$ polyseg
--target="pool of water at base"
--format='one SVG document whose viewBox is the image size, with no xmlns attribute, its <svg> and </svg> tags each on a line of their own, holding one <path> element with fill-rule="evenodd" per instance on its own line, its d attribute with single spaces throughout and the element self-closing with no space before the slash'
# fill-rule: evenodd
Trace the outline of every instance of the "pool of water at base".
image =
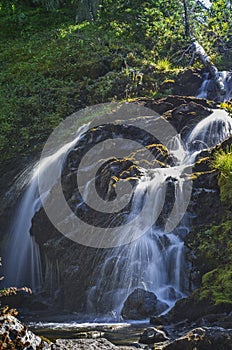
<svg viewBox="0 0 232 350">
<path fill-rule="evenodd" d="M 63 322 L 26 322 L 30 330 L 31 330 L 36 334 L 44 337 L 54 342 L 57 339 L 77 339 L 98 338 L 103 337 L 107 339 L 116 345 L 126 345 L 130 346 L 138 343 L 140 335 L 146 328 L 150 326 L 149 320 L 143 320 L 139 321 L 129 321 L 117 323 L 107 322 L 85 322 L 83 323 L 75 321 Z"/>
</svg>

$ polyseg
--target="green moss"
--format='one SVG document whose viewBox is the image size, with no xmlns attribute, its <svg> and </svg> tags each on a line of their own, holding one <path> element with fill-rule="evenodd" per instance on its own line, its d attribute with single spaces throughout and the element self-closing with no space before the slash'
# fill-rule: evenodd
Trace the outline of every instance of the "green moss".
<svg viewBox="0 0 232 350">
<path fill-rule="evenodd" d="M 194 241 L 191 246 L 194 251 L 201 266 L 203 271 L 207 269 L 208 271 L 217 267 L 222 264 L 232 264 L 232 239 L 231 241 L 232 233 L 232 220 L 226 220 L 219 225 L 213 225 L 207 228 L 205 228 L 196 234 Z"/>
<path fill-rule="evenodd" d="M 202 279 L 202 287 L 199 292 L 200 292 L 200 300 L 206 299 L 216 305 L 224 303 L 228 304 L 232 304 L 232 267 L 228 265 L 228 266 L 220 268 L 215 269 L 205 274 Z"/>
</svg>

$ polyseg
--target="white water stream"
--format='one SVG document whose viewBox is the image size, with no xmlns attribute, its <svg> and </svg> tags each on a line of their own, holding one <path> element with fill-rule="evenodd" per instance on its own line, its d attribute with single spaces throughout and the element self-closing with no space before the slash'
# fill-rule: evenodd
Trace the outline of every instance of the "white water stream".
<svg viewBox="0 0 232 350">
<path fill-rule="evenodd" d="M 100 314 L 102 309 L 107 313 L 113 315 L 117 318 L 128 295 L 138 287 L 154 293 L 159 300 L 171 307 L 177 299 L 183 297 L 186 290 L 186 277 L 183 236 L 178 233 L 189 230 L 184 221 L 180 219 L 184 217 L 184 199 L 183 195 L 188 185 L 182 175 L 183 168 L 194 162 L 195 157 L 199 150 L 216 145 L 232 134 L 232 120 L 225 111 L 215 110 L 211 115 L 197 124 L 185 141 L 184 149 L 177 137 L 174 143 L 175 147 L 169 151 L 176 157 L 176 163 L 174 167 L 156 169 L 146 172 L 139 182 L 135 189 L 131 212 L 128 219 L 135 216 L 148 192 L 152 199 L 151 205 L 132 232 L 128 232 L 129 235 L 137 237 L 136 230 L 140 230 L 145 224 L 151 227 L 142 237 L 127 245 L 120 246 L 120 241 L 117 247 L 110 251 L 99 270 L 99 277 L 97 283 L 89 290 L 87 310 L 88 314 Z M 44 175 L 43 179 L 48 190 L 52 188 L 57 178 L 52 175 L 61 171 L 65 158 L 86 129 L 85 126 L 79 129 L 76 137 L 52 155 L 45 158 L 41 164 L 37 163 L 31 173 L 28 185 L 15 213 L 10 231 L 7 251 L 8 255 L 4 259 L 6 279 L 4 284 L 20 286 L 26 285 L 35 290 L 41 287 L 43 279 L 41 267 L 39 248 L 30 233 L 32 218 L 42 205 L 38 190 L 38 171 Z M 168 204 L 166 196 L 168 183 L 171 183 L 174 198 L 168 217 L 168 221 L 164 224 L 165 228 L 157 227 L 155 223 L 164 205 Z M 175 226 L 180 220 L 179 226 Z"/>
</svg>

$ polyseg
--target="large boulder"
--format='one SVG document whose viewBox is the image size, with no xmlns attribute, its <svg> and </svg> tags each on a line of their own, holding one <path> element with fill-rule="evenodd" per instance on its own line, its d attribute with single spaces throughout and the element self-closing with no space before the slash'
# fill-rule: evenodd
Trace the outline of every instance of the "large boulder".
<svg viewBox="0 0 232 350">
<path fill-rule="evenodd" d="M 25 326 L 15 317 L 10 315 L 0 316 L 0 349 L 16 350 L 14 349 L 21 350 L 49 350 L 56 349 L 56 347 L 52 347 L 52 345 L 47 343 L 47 342 L 42 340 L 39 336 L 37 336 L 32 332 Z"/>
<path fill-rule="evenodd" d="M 155 294 L 153 293 L 140 288 L 137 288 L 130 294 L 125 302 L 121 313 L 124 319 L 144 319 L 152 315 L 156 315 L 160 314 L 165 311 L 168 307 L 168 305 L 158 300 Z"/>
</svg>

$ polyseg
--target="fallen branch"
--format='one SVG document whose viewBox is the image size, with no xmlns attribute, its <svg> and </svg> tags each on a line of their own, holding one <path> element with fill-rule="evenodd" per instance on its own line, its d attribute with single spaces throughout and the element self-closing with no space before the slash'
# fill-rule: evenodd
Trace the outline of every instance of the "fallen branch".
<svg viewBox="0 0 232 350">
<path fill-rule="evenodd" d="M 206 68 L 210 73 L 215 83 L 216 87 L 218 91 L 221 96 L 225 96 L 226 94 L 226 88 L 222 79 L 222 78 L 219 73 L 217 68 L 212 62 L 202 46 L 196 41 L 194 41 L 191 45 L 191 51 L 192 49 L 194 56 L 193 55 L 193 59 L 196 54 L 199 57 Z"/>
</svg>

